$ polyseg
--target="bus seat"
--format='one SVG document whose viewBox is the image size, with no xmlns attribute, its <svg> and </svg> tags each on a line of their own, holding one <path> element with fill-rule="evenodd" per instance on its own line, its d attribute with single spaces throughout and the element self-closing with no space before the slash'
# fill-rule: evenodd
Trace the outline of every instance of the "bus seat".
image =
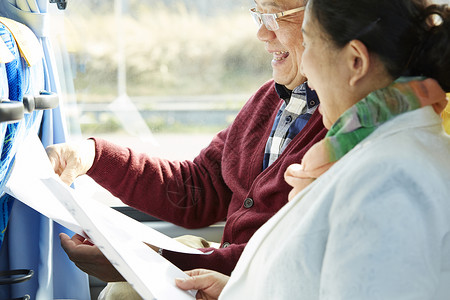
<svg viewBox="0 0 450 300">
<path fill-rule="evenodd" d="M 44 91 L 45 77 L 43 62 L 43 55 L 39 41 L 29 28 L 17 22 L 0 17 L 0 44 L 5 45 L 10 53 L 5 52 L 5 47 L 0 53 L 0 100 L 0 164 L 0 248 L 6 232 L 9 216 L 14 200 L 10 195 L 4 193 L 4 185 L 12 168 L 16 151 L 23 139 L 29 134 L 37 134 L 42 118 L 42 110 L 56 107 L 59 101 L 57 95 Z M 0 285 L 19 283 L 30 279 L 33 275 L 33 270 L 21 269 L 0 272 Z M 28 294 L 19 299 L 29 299 Z M 38 48 L 40 51 L 31 51 Z"/>
</svg>

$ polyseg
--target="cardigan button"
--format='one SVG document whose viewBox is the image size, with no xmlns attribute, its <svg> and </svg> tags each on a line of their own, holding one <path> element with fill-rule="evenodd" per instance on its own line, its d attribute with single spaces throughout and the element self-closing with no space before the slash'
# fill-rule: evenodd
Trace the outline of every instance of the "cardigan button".
<svg viewBox="0 0 450 300">
<path fill-rule="evenodd" d="M 248 209 L 249 208 L 251 208 L 254 204 L 254 200 L 251 198 L 246 198 L 244 201 L 244 202 L 243 206 Z"/>
<path fill-rule="evenodd" d="M 229 242 L 225 242 L 223 243 L 221 248 L 226 248 L 230 246 L 231 244 Z"/>
</svg>

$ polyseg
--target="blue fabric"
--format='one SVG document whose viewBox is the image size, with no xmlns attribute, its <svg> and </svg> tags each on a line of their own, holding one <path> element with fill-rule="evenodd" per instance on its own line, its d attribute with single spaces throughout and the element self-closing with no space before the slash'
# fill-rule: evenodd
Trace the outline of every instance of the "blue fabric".
<svg viewBox="0 0 450 300">
<path fill-rule="evenodd" d="M 36 133 L 40 122 L 41 113 L 36 111 L 25 115 L 23 120 L 7 125 L 3 136 L 1 136 L 2 149 L 0 157 L 1 161 L 0 176 L 0 190 L 1 194 L 0 203 L 0 223 L 1 227 L 0 238 L 0 245 L 4 240 L 9 218 L 13 206 L 16 202 L 14 198 L 8 195 L 3 193 L 3 186 L 7 179 L 12 166 L 17 148 L 27 133 Z M 32 92 L 30 82 L 30 71 L 22 57 L 21 57 L 14 39 L 10 33 L 4 25 L 0 23 L 0 35 L 15 58 L 12 62 L 5 64 L 8 88 L 8 99 L 14 101 L 22 101 L 24 94 Z M 2 286 L 0 290 L 0 298 L 4 299 L 12 297 L 8 286 Z M 9 261 L 2 260 L 0 264 L 0 270 L 5 270 L 9 269 Z M 22 268 L 29 268 L 22 263 Z M 8 247 L 2 247 L 2 251 Z M 20 296 L 26 294 L 21 292 Z"/>
<path fill-rule="evenodd" d="M 0 214 L 0 246 L 1 248 L 8 222 L 9 216 L 13 203 L 13 198 L 3 193 L 3 188 L 10 172 L 16 150 L 21 141 L 28 132 L 37 132 L 36 124 L 39 122 L 41 114 L 36 111 L 30 114 L 25 114 L 24 119 L 19 122 L 6 125 L 4 135 L 0 136 L 2 143 L 0 158 L 0 205 L 1 209 Z M 30 93 L 30 71 L 20 53 L 13 37 L 7 28 L 2 24 L 0 24 L 0 36 L 8 47 L 15 59 L 9 63 L 5 64 L 8 88 L 8 99 L 12 101 L 19 101 L 21 102 L 25 93 Z"/>
<path fill-rule="evenodd" d="M 4 135 L 0 137 L 2 140 L 2 150 L 0 156 L 0 189 L 1 193 L 0 204 L 1 209 L 0 214 L 0 247 L 3 241 L 6 230 L 13 199 L 7 195 L 4 195 L 3 188 L 5 182 L 14 156 L 13 146 L 20 127 L 20 122 L 9 124 L 6 127 Z M 19 51 L 11 34 L 3 24 L 0 24 L 0 36 L 3 40 L 12 54 L 14 55 L 15 59 L 10 62 L 5 64 L 8 86 L 9 100 L 14 101 L 21 101 L 23 97 L 23 84 L 22 63 Z"/>
</svg>

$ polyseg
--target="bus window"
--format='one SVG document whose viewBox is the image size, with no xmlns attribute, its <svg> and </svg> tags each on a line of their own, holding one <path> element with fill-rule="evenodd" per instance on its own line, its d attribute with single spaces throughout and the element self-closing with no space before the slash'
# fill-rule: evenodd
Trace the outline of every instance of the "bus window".
<svg viewBox="0 0 450 300">
<path fill-rule="evenodd" d="M 122 145 L 156 156 L 179 160 L 192 159 L 207 145 L 215 133 L 229 125 L 243 104 L 260 85 L 271 78 L 270 55 L 264 50 L 264 44 L 256 38 L 256 28 L 247 10 L 254 5 L 254 1 L 184 0 L 99 0 L 93 1 L 71 0 L 65 11 L 54 10 L 53 42 L 56 49 L 61 82 L 64 92 L 64 109 L 68 132 L 72 140 L 87 138 L 91 136 L 102 137 Z M 80 178 L 77 183 L 90 189 L 93 197 L 115 206 L 123 204 L 87 178 Z"/>
</svg>

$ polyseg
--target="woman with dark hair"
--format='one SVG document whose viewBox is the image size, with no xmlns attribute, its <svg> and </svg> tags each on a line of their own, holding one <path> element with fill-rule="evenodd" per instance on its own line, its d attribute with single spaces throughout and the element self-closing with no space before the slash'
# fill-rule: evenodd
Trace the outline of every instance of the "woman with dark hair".
<svg viewBox="0 0 450 300">
<path fill-rule="evenodd" d="M 291 201 L 253 235 L 230 278 L 207 270 L 194 270 L 187 273 L 192 277 L 176 282 L 181 289 L 199 288 L 198 298 L 207 299 L 230 299 L 448 299 L 450 292 L 450 159 L 450 137 L 444 133 L 440 115 L 447 103 L 445 92 L 450 92 L 450 8 L 446 5 L 428 5 L 425 0 L 309 0 L 303 24 L 304 50 L 301 68 L 311 88 L 315 89 L 321 102 L 319 109 L 329 133 L 305 154 L 301 165 L 291 165 L 285 173 L 286 181 L 294 188 L 290 195 Z"/>
</svg>

